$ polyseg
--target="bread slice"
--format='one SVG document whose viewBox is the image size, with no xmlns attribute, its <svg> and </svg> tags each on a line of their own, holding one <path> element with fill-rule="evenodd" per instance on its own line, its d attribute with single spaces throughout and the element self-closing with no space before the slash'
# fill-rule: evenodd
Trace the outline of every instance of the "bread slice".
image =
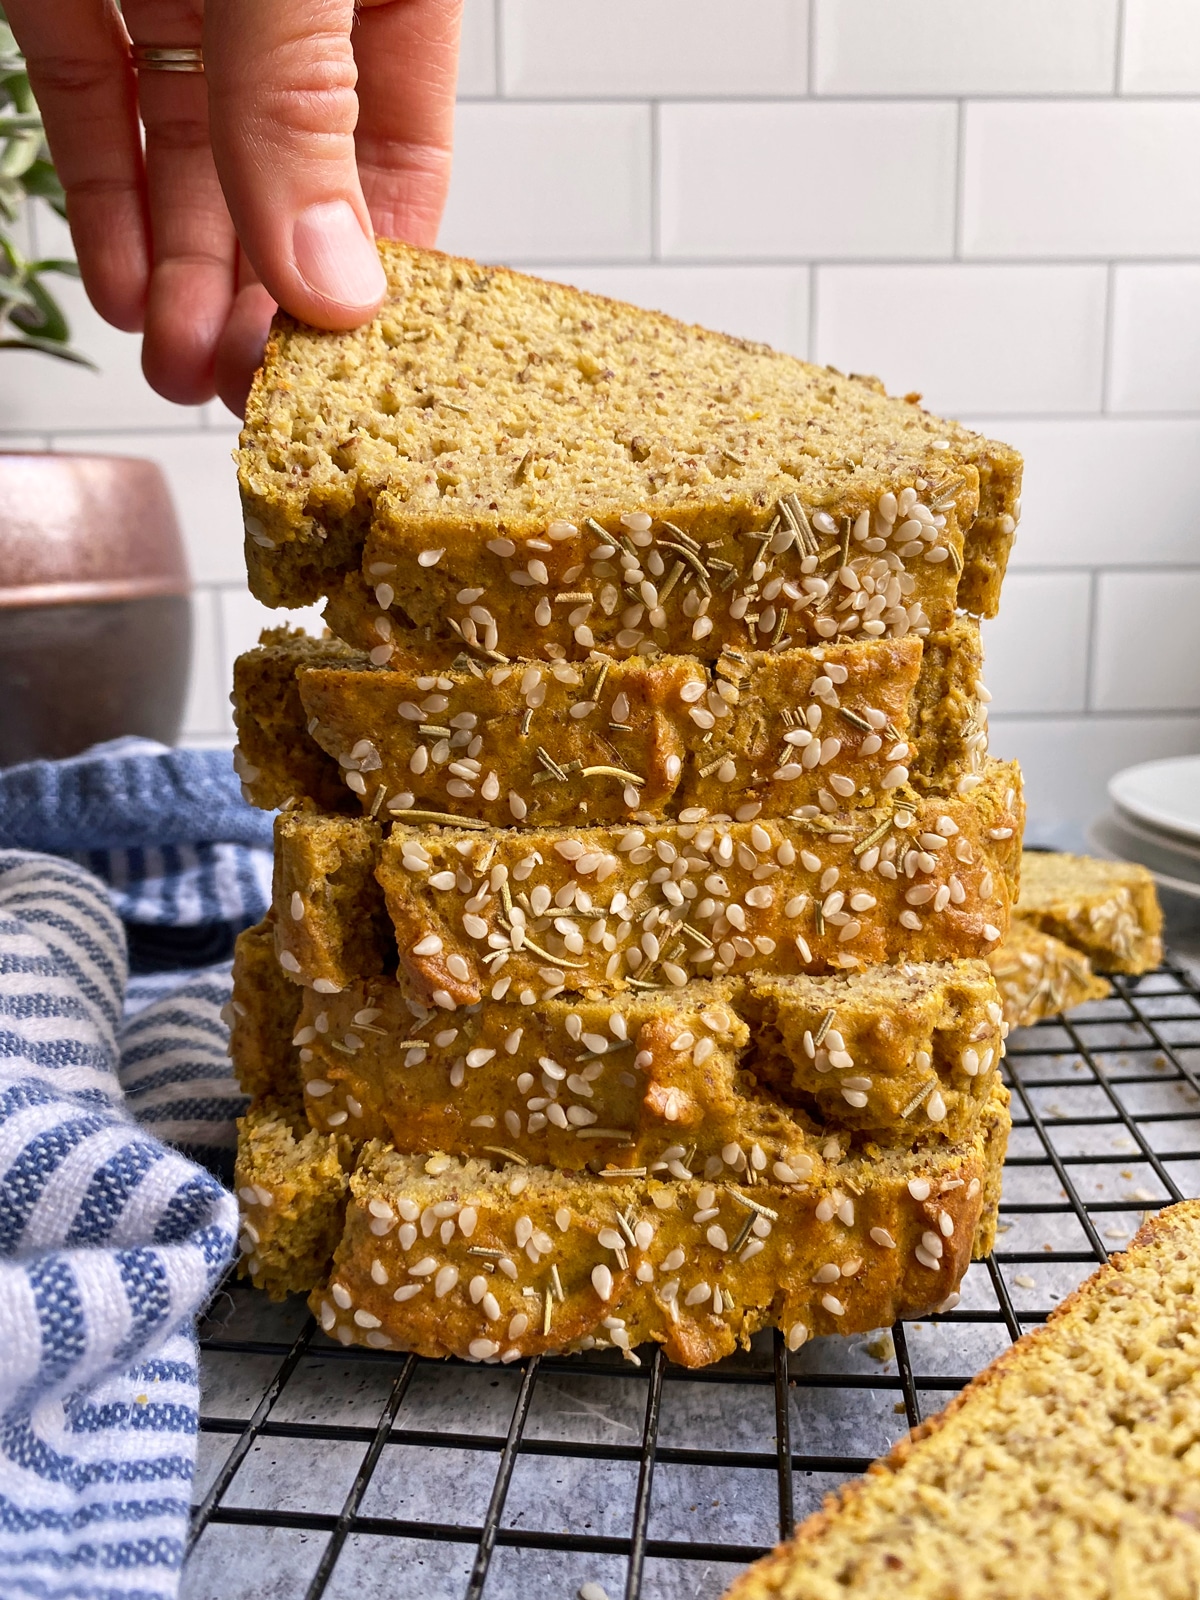
<svg viewBox="0 0 1200 1600">
<path fill-rule="evenodd" d="M 676 654 L 813 642 L 853 629 L 897 635 L 948 626 L 957 608 L 992 616 L 1019 511 L 1021 458 L 1014 451 L 884 393 L 880 385 L 578 290 L 390 241 L 379 242 L 389 293 L 373 322 L 351 333 L 321 333 L 278 316 L 249 399 L 238 459 L 251 587 L 267 605 L 301 605 L 332 594 L 331 623 L 343 637 L 387 655 L 405 629 L 430 665 L 445 666 L 463 646 L 482 654 L 554 656 L 660 648 Z"/>
<path fill-rule="evenodd" d="M 1008 924 L 1022 825 L 1019 771 L 993 762 L 981 784 L 965 796 L 909 798 L 880 809 L 827 816 L 810 806 L 791 819 L 717 823 L 664 823 L 613 829 L 543 830 L 393 827 L 382 843 L 376 823 L 291 811 L 276 824 L 275 930 L 280 962 L 292 976 L 326 994 L 397 966 L 407 998 L 452 1010 L 487 997 L 532 1005 L 561 991 L 617 993 L 628 987 L 682 987 L 690 978 L 749 972 L 781 974 L 857 969 L 879 963 L 982 956 L 1002 939 Z M 396 943 L 379 938 L 381 886 Z"/>
<path fill-rule="evenodd" d="M 370 819 L 339 817 L 301 810 L 286 810 L 276 817 L 271 924 L 279 967 L 293 980 L 312 984 L 318 993 L 336 993 L 355 977 L 369 977 L 396 967 L 395 943 L 382 891 L 374 873 L 382 847 L 382 829 Z"/>
<path fill-rule="evenodd" d="M 1162 961 L 1162 916 L 1152 875 L 1141 865 L 1075 855 L 1030 850 L 1024 854 L 1019 908 L 1021 917 L 1085 954 L 1092 965 L 1100 971 L 1139 974 L 1154 968 Z"/>
<path fill-rule="evenodd" d="M 888 1143 L 961 1138 L 974 1120 L 1003 1054 L 1004 1026 L 996 987 L 982 962 L 950 962 L 821 977 L 698 981 L 679 991 L 631 991 L 608 1000 L 556 999 L 527 1012 L 491 1000 L 461 1012 L 450 1025 L 441 1012 L 412 1007 L 389 978 L 357 982 L 336 996 L 318 996 L 285 981 L 275 961 L 271 928 L 266 922 L 240 935 L 235 968 L 234 1064 L 244 1089 L 295 1094 L 303 1083 L 309 1122 L 320 1131 L 340 1130 L 358 1143 L 377 1137 L 408 1153 L 436 1148 L 458 1155 L 486 1155 L 502 1148 L 521 1159 L 567 1169 L 668 1163 L 670 1148 L 689 1149 L 705 1176 L 782 1162 L 798 1170 L 818 1160 L 827 1138 Z M 261 968 L 274 975 L 282 997 L 251 981 Z M 268 1035 L 277 1049 L 265 1071 L 257 1041 Z"/>
<path fill-rule="evenodd" d="M 1200 1410 L 1195 1289 L 1200 1266 L 1200 1202 L 1188 1201 L 1166 1209 L 1143 1226 L 1126 1252 L 1115 1257 L 1053 1311 L 1046 1326 L 1029 1333 L 983 1372 L 940 1414 L 920 1427 L 859 1481 L 846 1486 L 800 1528 L 794 1540 L 749 1569 L 728 1591 L 727 1600 L 824 1600 L 852 1593 L 856 1600 L 926 1600 L 933 1595 L 992 1600 L 1055 1595 L 1063 1600 L 1147 1596 L 1186 1600 L 1200 1589 L 1200 1477 L 1195 1466 Z"/>
<path fill-rule="evenodd" d="M 940 790 L 969 789 L 986 753 L 986 719 L 980 723 L 978 625 L 962 618 L 926 652 L 918 639 L 840 642 L 818 648 L 722 657 L 714 671 L 688 656 L 488 667 L 377 669 L 341 644 L 277 630 L 235 663 L 235 718 L 239 734 L 238 766 L 248 799 L 272 810 L 287 798 L 311 798 L 322 810 L 357 810 L 386 819 L 431 812 L 485 821 L 493 826 L 555 825 L 725 814 L 756 804 L 760 815 L 783 815 L 810 803 L 829 811 L 873 806 L 912 774 Z M 292 682 L 280 692 L 289 654 L 296 664 Z"/>
<path fill-rule="evenodd" d="M 245 1142 L 239 1164 L 247 1274 L 277 1293 L 309 1287 L 317 1252 L 271 1226 L 286 1188 L 289 1212 L 303 1219 L 306 1204 L 321 1220 L 313 1239 L 346 1204 L 344 1228 L 327 1281 L 310 1301 L 325 1331 L 343 1342 L 475 1360 L 512 1360 L 526 1354 L 661 1342 L 673 1360 L 697 1367 L 722 1358 L 763 1326 L 781 1325 L 793 1350 L 813 1333 L 856 1332 L 953 1304 L 967 1264 L 991 1248 L 1009 1120 L 1007 1091 L 998 1083 L 971 1136 L 957 1145 L 830 1162 L 819 1182 L 735 1179 L 709 1183 L 681 1166 L 665 1180 L 626 1171 L 612 1177 L 560 1173 L 548 1168 L 397 1154 L 377 1142 L 364 1147 L 351 1179 L 349 1205 L 335 1136 L 310 1134 L 303 1153 L 280 1161 L 278 1112 L 253 1106 L 243 1126 L 270 1134 Z"/>
<path fill-rule="evenodd" d="M 228 1050 L 240 1088 L 252 1096 L 272 1095 L 285 1099 L 296 1099 L 299 1085 L 292 1058 L 292 1040 L 298 1024 L 303 992 L 288 978 L 277 959 L 271 913 L 258 924 L 242 932 L 235 941 L 230 1000 L 221 1012 L 230 1032 Z"/>
<path fill-rule="evenodd" d="M 1091 1000 L 1102 999 L 1111 993 L 1111 984 L 1094 973 L 1086 956 L 1018 915 L 1013 917 L 1003 944 L 987 958 L 1001 996 L 1005 1021 L 1011 1026 L 1027 1026 Z"/>
<path fill-rule="evenodd" d="M 889 1153 L 871 1161 L 846 1157 L 818 1185 L 703 1181 L 699 1178 L 585 1177 L 536 1168 L 400 1156 L 379 1145 L 367 1146 L 352 1179 L 345 1229 L 328 1283 L 309 1300 L 325 1332 L 343 1341 L 471 1360 L 510 1361 L 531 1354 L 614 1346 L 630 1353 L 652 1339 L 684 1366 L 702 1366 L 729 1354 L 764 1326 L 781 1326 L 794 1349 L 812 1334 L 859 1331 L 951 1304 L 973 1252 L 988 1246 L 1008 1125 L 1007 1091 L 1000 1084 L 970 1139 L 932 1151 Z"/>
<path fill-rule="evenodd" d="M 982 780 L 988 758 L 988 706 L 991 696 L 983 681 L 983 655 L 979 625 L 973 618 L 959 617 L 947 628 L 925 637 L 909 730 L 912 759 L 909 763 L 910 781 L 921 791 L 967 793 Z"/>
<path fill-rule="evenodd" d="M 239 1246 L 243 1254 L 241 1270 L 276 1300 L 298 1288 L 310 1288 L 325 1272 L 343 1228 L 349 1173 L 354 1161 L 349 1139 L 311 1131 L 294 1090 L 290 1095 L 257 1097 L 238 1121 L 238 1150 L 235 1165 L 235 1183 L 241 1215 Z"/>
<path fill-rule="evenodd" d="M 232 702 L 238 738 L 233 760 L 247 802 L 272 811 L 296 797 L 305 797 L 322 810 L 335 812 L 359 809 L 355 796 L 347 793 L 342 770 L 307 732 L 308 718 L 301 701 L 298 674 L 307 667 L 328 670 L 364 662 L 362 654 L 332 638 L 314 639 L 300 629 L 287 626 L 262 632 L 257 648 L 235 658 Z"/>
</svg>

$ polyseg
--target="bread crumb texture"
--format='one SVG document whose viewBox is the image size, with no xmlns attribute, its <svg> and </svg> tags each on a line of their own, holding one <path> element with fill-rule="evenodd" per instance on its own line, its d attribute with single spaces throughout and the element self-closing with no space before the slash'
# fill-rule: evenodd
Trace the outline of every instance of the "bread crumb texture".
<svg viewBox="0 0 1200 1600">
<path fill-rule="evenodd" d="M 1005 1020 L 1012 1026 L 1025 1027 L 1089 1001 L 1106 998 L 1111 992 L 1111 984 L 1093 971 L 1087 956 L 1016 914 L 1002 945 L 988 956 L 988 963 L 1001 995 Z"/>
<path fill-rule="evenodd" d="M 1019 914 L 1026 920 L 1085 954 L 1093 966 L 1101 971 L 1137 974 L 1154 969 L 1162 960 L 1162 915 L 1153 878 L 1147 869 L 1137 864 L 1066 854 L 1032 851 L 1023 853 Z"/>
<path fill-rule="evenodd" d="M 795 1539 L 750 1569 L 729 1591 L 727 1600 L 902 1600 L 1010 1600 L 1056 1596 L 1064 1600 L 1193 1600 L 1200 1587 L 1200 1353 L 1196 1311 L 1200 1274 L 1200 1202 L 1189 1201 L 1165 1210 L 1143 1227 L 1128 1251 L 1103 1267 L 1053 1313 L 1045 1328 L 1032 1332 L 977 1377 L 955 1401 L 803 1525 Z"/>
<path fill-rule="evenodd" d="M 419 626 L 425 645 L 552 656 L 604 648 L 718 651 L 723 644 L 812 640 L 859 628 L 895 636 L 948 625 L 956 608 L 992 616 L 1020 508 L 1020 455 L 882 391 L 882 386 L 660 315 L 502 269 L 381 241 L 389 297 L 371 324 L 349 333 L 324 333 L 278 317 L 249 400 L 238 459 L 252 589 L 268 605 L 295 605 L 334 595 L 334 630 L 387 656 L 394 627 Z"/>
</svg>

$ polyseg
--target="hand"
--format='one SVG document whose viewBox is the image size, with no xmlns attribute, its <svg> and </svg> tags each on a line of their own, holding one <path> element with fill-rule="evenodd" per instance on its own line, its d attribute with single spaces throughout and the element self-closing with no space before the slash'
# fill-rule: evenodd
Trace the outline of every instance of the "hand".
<svg viewBox="0 0 1200 1600">
<path fill-rule="evenodd" d="M 95 307 L 115 327 L 143 333 L 143 371 L 157 391 L 180 404 L 199 404 L 216 394 L 240 414 L 276 302 L 299 319 L 327 328 L 353 328 L 372 316 L 386 287 L 373 240 L 375 233 L 434 243 L 449 181 L 461 0 L 311 0 L 124 0 L 122 17 L 110 0 L 5 0 L 8 19 L 24 54 L 60 178 L 84 284 Z M 137 46 L 204 46 L 205 75 L 134 70 L 130 41 Z"/>
</svg>

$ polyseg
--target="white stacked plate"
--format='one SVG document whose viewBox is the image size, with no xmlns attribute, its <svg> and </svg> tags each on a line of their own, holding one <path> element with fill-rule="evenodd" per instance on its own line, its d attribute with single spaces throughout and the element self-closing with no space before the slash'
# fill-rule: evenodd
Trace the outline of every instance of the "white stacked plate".
<svg viewBox="0 0 1200 1600">
<path fill-rule="evenodd" d="M 1141 863 L 1151 872 L 1159 886 L 1200 901 L 1200 755 L 1152 761 L 1118 772 L 1107 785 L 1112 810 L 1091 826 L 1089 842 L 1104 855 Z"/>
</svg>

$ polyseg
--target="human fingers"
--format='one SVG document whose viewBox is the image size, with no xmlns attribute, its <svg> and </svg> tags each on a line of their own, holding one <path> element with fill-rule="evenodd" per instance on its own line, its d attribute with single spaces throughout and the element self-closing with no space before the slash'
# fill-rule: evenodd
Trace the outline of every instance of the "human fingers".
<svg viewBox="0 0 1200 1600">
<path fill-rule="evenodd" d="M 352 40 L 359 71 L 359 117 L 356 140 L 359 174 L 376 233 L 428 246 L 435 243 L 449 184 L 462 0 L 367 0 L 357 14 Z"/>
<path fill-rule="evenodd" d="M 152 268 L 147 303 L 142 359 L 143 372 L 156 390 L 180 404 L 197 404 L 213 397 L 215 352 L 233 300 L 237 242 L 211 156 L 204 75 L 143 69 L 139 75 L 139 100 L 145 132 L 146 180 L 152 243 Z M 202 32 L 202 0 L 124 0 L 124 16 L 135 46 L 199 46 Z"/>
<path fill-rule="evenodd" d="M 48 143 L 67 198 L 68 217 L 83 282 L 93 305 L 107 321 L 129 332 L 142 327 L 150 270 L 148 220 L 135 80 L 126 30 L 112 0 L 6 0 L 6 14 L 26 59 L 31 85 L 43 117 Z"/>
<path fill-rule="evenodd" d="M 245 402 L 254 374 L 261 361 L 264 346 L 276 307 L 275 303 L 261 284 L 243 253 L 239 251 L 238 278 L 232 307 L 217 348 L 215 374 L 216 392 L 229 409 L 240 417 L 244 413 Z"/>
<path fill-rule="evenodd" d="M 355 63 L 350 41 L 354 0 L 275 0 L 269 5 L 246 5 L 243 0 L 207 0 L 205 44 L 212 124 L 212 148 L 239 239 L 267 290 L 280 305 L 300 319 L 329 328 L 355 327 L 374 313 L 386 284 L 356 168 L 354 134 L 357 112 Z"/>
</svg>

